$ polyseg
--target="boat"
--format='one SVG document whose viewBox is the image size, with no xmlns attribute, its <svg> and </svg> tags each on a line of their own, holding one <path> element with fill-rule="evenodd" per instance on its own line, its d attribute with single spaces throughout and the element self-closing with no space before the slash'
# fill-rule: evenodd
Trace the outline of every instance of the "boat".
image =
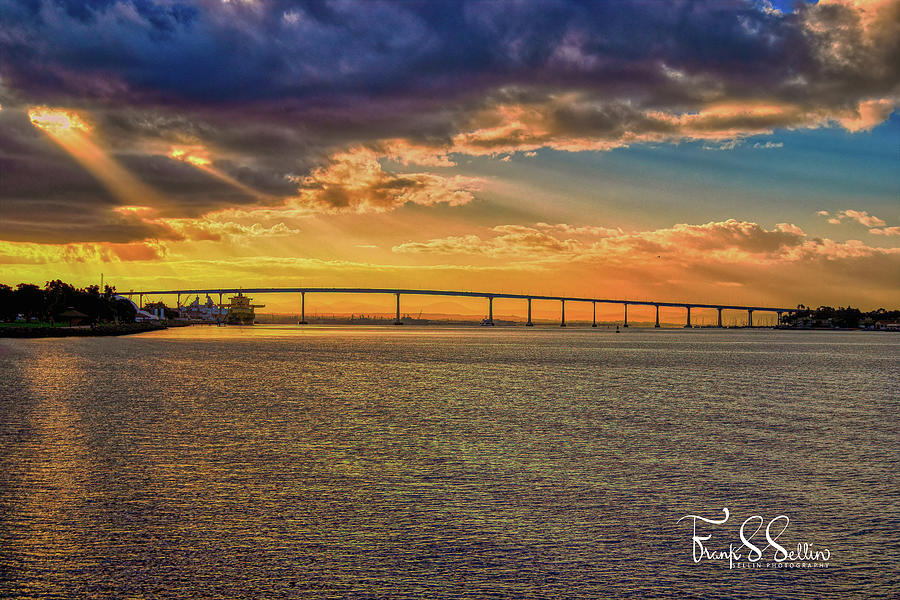
<svg viewBox="0 0 900 600">
<path fill-rule="evenodd" d="M 253 325 L 255 321 L 255 308 L 260 308 L 266 305 L 259 305 L 251 304 L 252 299 L 239 292 L 237 296 L 229 298 L 230 303 L 227 307 L 227 312 L 225 318 L 225 323 L 231 325 Z"/>
</svg>

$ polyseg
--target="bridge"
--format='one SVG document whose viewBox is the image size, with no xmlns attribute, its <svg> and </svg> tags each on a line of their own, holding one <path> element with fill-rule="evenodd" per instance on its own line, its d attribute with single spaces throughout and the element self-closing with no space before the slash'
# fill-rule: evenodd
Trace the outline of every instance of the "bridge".
<svg viewBox="0 0 900 600">
<path fill-rule="evenodd" d="M 722 310 L 746 311 L 748 316 L 748 326 L 753 327 L 753 312 L 775 312 L 780 323 L 782 314 L 796 312 L 794 308 L 710 304 L 682 302 L 665 302 L 619 299 L 557 296 L 445 290 L 431 290 L 380 288 L 302 287 L 286 288 L 222 288 L 134 291 L 124 292 L 119 295 L 130 297 L 139 296 L 139 306 L 143 308 L 143 296 L 176 295 L 179 308 L 182 295 L 218 294 L 220 308 L 224 294 L 256 294 L 291 293 L 300 295 L 300 324 L 306 324 L 305 313 L 306 294 L 334 293 L 343 294 L 377 294 L 394 295 L 396 299 L 396 313 L 395 324 L 401 325 L 400 308 L 401 296 L 438 296 L 480 298 L 488 300 L 488 317 L 483 324 L 493 325 L 493 299 L 518 299 L 527 301 L 527 317 L 526 326 L 532 326 L 532 300 L 561 302 L 560 327 L 566 327 L 565 307 L 567 302 L 591 303 L 593 308 L 593 327 L 597 327 L 596 304 L 622 305 L 624 309 L 624 327 L 628 327 L 628 306 L 651 306 L 656 308 L 655 327 L 660 328 L 659 307 L 685 308 L 686 312 L 686 328 L 691 327 L 691 309 L 716 309 L 718 313 L 717 326 L 722 327 Z"/>
</svg>

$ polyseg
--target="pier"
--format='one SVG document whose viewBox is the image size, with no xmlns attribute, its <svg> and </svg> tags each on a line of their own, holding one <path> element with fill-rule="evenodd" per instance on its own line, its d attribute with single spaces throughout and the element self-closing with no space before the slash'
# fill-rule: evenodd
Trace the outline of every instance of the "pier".
<svg viewBox="0 0 900 600">
<path fill-rule="evenodd" d="M 138 298 L 138 306 L 143 307 L 143 296 L 175 295 L 180 305 L 181 295 L 219 294 L 220 302 L 225 294 L 299 294 L 300 324 L 306 324 L 306 294 L 368 294 L 395 295 L 395 324 L 401 325 L 401 296 L 432 296 L 482 298 L 487 300 L 488 317 L 482 321 L 486 325 L 493 325 L 493 299 L 513 299 L 526 300 L 527 316 L 526 326 L 533 326 L 532 315 L 532 300 L 560 302 L 560 327 L 566 327 L 565 302 L 589 303 L 593 305 L 593 327 L 597 327 L 596 304 L 621 305 L 624 311 L 624 327 L 628 327 L 628 306 L 643 306 L 656 307 L 655 327 L 660 328 L 659 313 L 660 307 L 685 309 L 685 328 L 691 328 L 691 309 L 717 309 L 717 326 L 722 327 L 722 312 L 726 310 L 746 312 L 749 326 L 753 327 L 753 312 L 769 312 L 777 314 L 779 324 L 783 314 L 795 312 L 795 308 L 714 304 L 686 302 L 653 301 L 622 299 L 518 294 L 470 291 L 379 288 L 303 287 L 285 288 L 209 288 L 166 290 L 134 291 L 124 292 L 119 295 Z"/>
</svg>

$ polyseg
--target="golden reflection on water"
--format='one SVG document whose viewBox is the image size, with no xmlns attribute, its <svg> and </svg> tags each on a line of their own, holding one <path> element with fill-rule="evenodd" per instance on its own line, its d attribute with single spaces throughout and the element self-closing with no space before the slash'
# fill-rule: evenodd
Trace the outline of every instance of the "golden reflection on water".
<svg viewBox="0 0 900 600">
<path fill-rule="evenodd" d="M 726 587 L 736 597 L 761 597 L 774 586 L 794 597 L 858 596 L 863 589 L 883 592 L 891 558 L 876 551 L 897 534 L 889 509 L 898 502 L 896 404 L 900 383 L 893 377 L 900 353 L 890 337 L 861 334 L 800 335 L 788 332 L 601 332 L 586 330 L 378 327 L 186 327 L 125 338 L 0 341 L 0 466 L 0 565 L 0 596 L 69 597 L 332 597 L 438 598 L 635 596 L 681 598 L 701 590 L 713 598 Z M 832 547 L 839 561 L 829 573 L 733 573 L 690 562 L 690 538 L 674 522 L 689 511 L 720 510 L 723 504 L 744 515 L 789 513 L 798 536 Z"/>
<path fill-rule="evenodd" d="M 83 543 L 80 516 L 83 505 L 90 495 L 90 482 L 85 478 L 95 471 L 82 427 L 82 419 L 72 399 L 88 384 L 89 374 L 83 359 L 77 355 L 52 353 L 38 356 L 24 365 L 22 381 L 28 397 L 38 399 L 27 418 L 35 435 L 34 443 L 29 445 L 29 455 L 20 488 L 22 492 L 15 506 L 13 542 L 27 569 L 37 571 L 46 570 L 63 572 L 67 569 L 89 569 L 97 564 Z M 35 578 L 37 588 L 28 591 L 39 595 L 49 593 L 65 593 L 66 585 L 62 577 L 47 579 Z"/>
</svg>

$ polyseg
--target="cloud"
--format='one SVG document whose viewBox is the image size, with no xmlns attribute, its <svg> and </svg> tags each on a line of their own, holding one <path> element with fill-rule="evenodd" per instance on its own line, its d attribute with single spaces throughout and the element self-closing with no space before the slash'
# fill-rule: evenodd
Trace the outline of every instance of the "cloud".
<svg viewBox="0 0 900 600">
<path fill-rule="evenodd" d="M 854 132 L 870 129 L 888 117 L 900 96 L 898 1 L 822 1 L 784 14 L 758 2 L 655 3 L 649 11 L 646 2 L 587 3 L 578 1 L 499 3 L 478 1 L 321 3 L 142 1 L 0 0 L 4 26 L 0 39 L 0 171 L 0 197 L 12 219 L 0 224 L 0 238 L 53 242 L 107 241 L 124 243 L 166 235 L 151 224 L 110 222 L 111 208 L 122 203 L 37 132 L 25 115 L 29 105 L 60 106 L 82 116 L 113 159 L 159 196 L 154 206 L 166 218 L 193 218 L 226 210 L 276 209 L 336 212 L 386 211 L 404 204 L 466 204 L 477 191 L 477 182 L 419 170 L 412 174 L 371 171 L 369 180 L 336 181 L 342 161 L 364 171 L 372 160 L 439 169 L 453 166 L 459 155 L 529 155 L 541 148 L 569 151 L 600 151 L 636 144 L 697 140 L 718 149 L 776 129 L 840 126 Z M 192 163 L 170 155 L 172 148 L 206 148 Z"/>
<path fill-rule="evenodd" d="M 542 280 L 552 278 L 565 282 L 554 294 L 569 285 L 572 294 L 584 294 L 589 281 L 603 282 L 602 297 L 625 296 L 706 301 L 737 302 L 729 290 L 740 289 L 745 302 L 786 302 L 790 307 L 806 298 L 811 302 L 842 304 L 853 302 L 874 305 L 898 293 L 896 278 L 886 278 L 883 274 L 900 272 L 900 248 L 877 248 L 854 239 L 844 242 L 811 237 L 796 225 L 783 223 L 770 229 L 753 222 L 730 220 L 700 224 L 681 224 L 654 230 L 624 231 L 608 228 L 611 235 L 599 237 L 589 232 L 565 234 L 565 226 L 558 226 L 554 236 L 546 226 L 497 226 L 484 232 L 396 244 L 392 251 L 400 255 L 456 255 L 474 265 L 486 267 L 500 264 L 543 272 Z"/>
<path fill-rule="evenodd" d="M 490 238 L 473 234 L 432 239 L 424 242 L 407 242 L 393 247 L 394 253 L 433 254 L 466 254 L 475 256 L 512 257 L 525 261 L 546 261 L 550 259 L 563 262 L 600 260 L 630 262 L 665 258 L 666 261 L 711 262 L 726 264 L 790 262 L 812 258 L 835 259 L 872 256 L 879 254 L 900 254 L 900 249 L 885 249 L 870 247 L 858 241 L 838 242 L 827 239 L 811 238 L 798 226 L 786 223 L 767 229 L 755 223 L 730 219 L 725 221 L 694 225 L 681 223 L 665 229 L 629 232 L 611 228 L 537 224 L 537 226 L 503 225 L 490 228 Z M 573 235 L 565 238 L 552 235 L 551 231 Z"/>
<path fill-rule="evenodd" d="M 471 254 L 491 254 L 496 245 L 494 241 L 486 241 L 475 235 L 467 235 L 465 236 L 451 236 L 429 240 L 424 242 L 407 242 L 393 247 L 391 251 L 399 253 L 428 254 L 454 254 L 458 253 Z"/>
<path fill-rule="evenodd" d="M 575 226 L 568 224 L 561 223 L 557 224 L 551 224 L 540 222 L 533 227 L 543 231 L 557 232 L 572 235 L 602 237 L 610 237 L 623 234 L 622 228 L 614 228 L 598 226 Z"/>
<path fill-rule="evenodd" d="M 246 224 L 218 219 L 209 216 L 198 218 L 168 218 L 160 215 L 155 208 L 143 206 L 119 206 L 114 209 L 115 212 L 168 232 L 164 239 L 172 241 L 220 241 L 224 239 L 235 241 L 245 238 L 269 238 L 295 235 L 300 231 L 291 228 L 280 222 L 267 227 L 259 223 Z"/>
<path fill-rule="evenodd" d="M 137 152 L 141 147 L 120 155 L 99 149 L 96 144 L 85 144 L 89 160 L 101 167 L 114 163 L 116 172 L 128 174 L 127 180 L 140 184 L 127 186 L 127 198 L 113 192 L 123 186 L 109 186 L 93 175 L 42 131 L 31 125 L 25 110 L 11 109 L 0 112 L 0 200 L 3 204 L 4 218 L 0 220 L 0 239 L 49 243 L 104 241 L 118 243 L 170 237 L 171 232 L 155 223 L 145 222 L 114 210 L 117 206 L 131 204 L 152 205 L 161 215 L 173 217 L 196 216 L 223 206 L 238 206 L 256 202 L 254 198 L 212 177 L 189 164 L 165 156 L 169 146 L 161 147 L 159 154 L 149 147 L 145 153 Z M 295 186 L 289 184 L 282 190 L 294 190 Z M 106 170 L 103 175 L 111 177 L 113 171 Z"/>
<path fill-rule="evenodd" d="M 224 222 L 207 219 L 168 219 L 163 222 L 181 235 L 184 241 L 220 241 L 227 238 L 232 241 L 238 241 L 251 238 L 270 238 L 297 235 L 299 230 L 290 228 L 282 222 L 266 227 L 260 223 L 255 223 L 248 225 L 228 221 Z"/>
<path fill-rule="evenodd" d="M 847 209 L 838 213 L 834 216 L 828 219 L 828 223 L 835 224 L 839 224 L 845 220 L 855 221 L 867 227 L 878 227 L 887 224 L 883 220 L 873 215 L 869 215 L 867 211 L 859 211 L 851 209 Z M 828 211 L 818 211 L 819 216 L 829 216 Z"/>
<path fill-rule="evenodd" d="M 298 185 L 298 195 L 289 201 L 292 206 L 305 208 L 312 212 L 383 212 L 409 203 L 428 206 L 440 203 L 456 206 L 470 202 L 474 197 L 472 192 L 478 190 L 482 180 L 476 178 L 460 176 L 445 177 L 428 173 L 392 174 L 383 169 L 374 151 L 361 147 L 357 147 L 348 151 L 335 154 L 328 165 L 314 170 L 309 176 L 293 178 Z"/>
<path fill-rule="evenodd" d="M 854 219 L 861 224 L 869 227 L 876 226 L 882 226 L 886 223 L 881 219 L 877 217 L 868 215 L 867 211 L 857 211 L 849 209 L 844 211 L 844 215 L 848 218 Z"/>
<path fill-rule="evenodd" d="M 281 222 L 266 226 L 258 222 L 248 224 L 208 218 L 163 218 L 154 208 L 141 206 L 118 206 L 111 212 L 120 218 L 122 223 L 132 223 L 138 231 L 152 232 L 152 239 L 124 242 L 91 241 L 72 243 L 37 243 L 25 241 L 0 241 L 0 264 L 14 265 L 66 263 L 96 263 L 146 261 L 173 258 L 172 247 L 177 242 L 226 242 L 239 243 L 255 239 L 267 239 L 298 235 L 300 230 L 291 228 Z"/>
<path fill-rule="evenodd" d="M 531 259 L 541 259 L 558 255 L 573 255 L 585 250 L 586 245 L 579 237 L 595 238 L 620 233 L 621 230 L 597 227 L 575 227 L 564 224 L 551 225 L 544 223 L 539 223 L 534 226 L 510 225 L 501 225 L 491 228 L 492 238 L 484 239 L 472 234 L 434 239 L 423 242 L 407 242 L 391 248 L 394 253 L 419 254 L 466 254 L 498 257 L 507 256 Z M 557 238 L 554 234 L 571 234 L 573 237 L 563 239 Z"/>
<path fill-rule="evenodd" d="M 717 145 L 713 145 L 705 144 L 702 147 L 703 150 L 710 150 L 719 151 L 732 150 L 743 143 L 740 140 L 734 139 L 722 142 Z"/>
<path fill-rule="evenodd" d="M 0 264 L 9 265 L 34 265 L 68 263 L 96 263 L 146 261 L 157 260 L 167 256 L 166 244 L 150 242 L 122 243 L 39 244 L 26 242 L 14 242 L 0 241 Z"/>
<path fill-rule="evenodd" d="M 900 236 L 900 227 L 896 226 L 888 227 L 873 228 L 869 229 L 869 233 L 876 235 L 891 236 Z"/>
<path fill-rule="evenodd" d="M 63 93 L 106 99 L 117 93 L 143 103 L 164 96 L 186 102 L 207 104 L 285 99 L 326 104 L 342 98 L 437 95 L 458 97 L 471 87 L 495 88 L 535 79 L 556 87 L 612 88 L 614 95 L 650 85 L 674 98 L 690 98 L 768 84 L 773 91 L 787 95 L 789 82 L 803 76 L 806 86 L 835 94 L 847 92 L 852 74 L 866 93 L 891 69 L 896 3 L 840 1 L 800 6 L 794 14 L 782 14 L 748 2 L 701 2 L 688 11 L 676 4 L 648 8 L 643 2 L 622 2 L 610 7 L 576 2 L 494 4 L 480 1 L 417 3 L 397 2 L 296 4 L 275 0 L 265 3 L 177 2 L 154 4 L 138 1 L 98 2 L 5 0 L 2 6 L 9 33 L 1 38 L 11 85 L 33 96 Z"/>
<path fill-rule="evenodd" d="M 885 121 L 896 107 L 896 99 L 883 98 L 860 102 L 854 111 L 849 114 L 844 114 L 838 119 L 841 125 L 850 132 L 866 131 Z"/>
<path fill-rule="evenodd" d="M 416 145 L 404 139 L 392 139 L 371 145 L 377 150 L 379 155 L 403 165 L 415 165 L 435 167 L 451 167 L 457 164 L 445 154 L 436 154 L 433 149 Z"/>
<path fill-rule="evenodd" d="M 678 224 L 671 228 L 638 234 L 640 238 L 655 241 L 667 247 L 702 253 L 723 251 L 729 253 L 736 251 L 740 253 L 770 255 L 779 254 L 785 250 L 800 245 L 805 236 L 801 228 L 791 224 L 778 224 L 773 230 L 768 230 L 755 223 L 730 219 L 723 222 L 712 222 L 701 225 Z"/>
</svg>

